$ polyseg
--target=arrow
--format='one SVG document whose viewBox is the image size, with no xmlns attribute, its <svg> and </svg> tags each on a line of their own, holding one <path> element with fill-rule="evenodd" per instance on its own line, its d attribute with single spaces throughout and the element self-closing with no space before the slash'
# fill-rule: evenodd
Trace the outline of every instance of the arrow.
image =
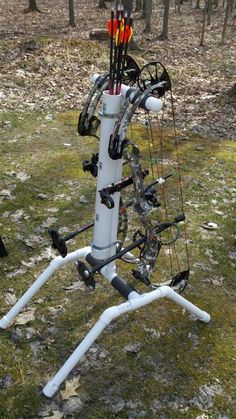
<svg viewBox="0 0 236 419">
<path fill-rule="evenodd" d="M 117 10 L 111 9 L 111 19 L 108 21 L 107 26 L 110 38 L 110 56 L 109 79 L 110 79 L 109 86 L 109 94 L 113 95 L 114 94 L 118 95 L 120 93 L 122 78 L 125 66 L 125 60 L 127 53 L 128 45 L 131 39 L 133 33 L 132 24 L 132 16 L 128 16 L 127 14 L 124 14 L 124 10 L 122 5 L 118 5 Z"/>
</svg>

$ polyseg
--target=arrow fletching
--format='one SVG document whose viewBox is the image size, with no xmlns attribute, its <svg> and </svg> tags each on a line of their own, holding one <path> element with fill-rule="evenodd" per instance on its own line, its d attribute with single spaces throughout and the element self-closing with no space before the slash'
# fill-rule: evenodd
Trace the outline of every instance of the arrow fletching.
<svg viewBox="0 0 236 419">
<path fill-rule="evenodd" d="M 127 54 L 128 45 L 133 35 L 132 22 L 133 21 L 132 16 L 133 15 L 129 16 L 125 13 L 122 5 L 118 5 L 116 9 L 111 9 L 111 17 L 107 23 L 107 29 L 109 34 L 110 40 L 110 53 L 109 88 L 109 92 L 111 95 L 116 94 L 120 94 L 122 79 L 123 74 L 125 66 L 125 58 Z"/>
</svg>

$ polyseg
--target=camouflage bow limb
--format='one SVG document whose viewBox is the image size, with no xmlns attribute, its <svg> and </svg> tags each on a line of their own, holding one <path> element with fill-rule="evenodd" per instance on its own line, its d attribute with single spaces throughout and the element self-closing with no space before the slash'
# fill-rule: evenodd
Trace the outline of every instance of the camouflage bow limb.
<svg viewBox="0 0 236 419">
<path fill-rule="evenodd" d="M 97 137 L 96 133 L 99 126 L 100 125 L 100 121 L 95 114 L 98 103 L 101 98 L 103 91 L 108 88 L 109 80 L 109 75 L 107 75 L 98 77 L 86 100 L 82 111 L 79 116 L 78 127 L 78 133 L 82 136 L 90 135 Z"/>
</svg>

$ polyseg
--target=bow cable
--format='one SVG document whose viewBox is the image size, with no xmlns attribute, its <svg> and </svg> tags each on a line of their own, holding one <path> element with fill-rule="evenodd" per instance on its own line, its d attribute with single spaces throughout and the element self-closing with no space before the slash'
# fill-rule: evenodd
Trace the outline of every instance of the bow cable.
<svg viewBox="0 0 236 419">
<path fill-rule="evenodd" d="M 181 207 L 182 213 L 184 213 L 184 201 L 183 182 L 180 167 L 179 145 L 179 140 L 177 139 L 176 122 L 174 104 L 172 89 L 170 89 L 171 99 L 171 105 L 173 121 L 174 131 L 174 139 L 176 152 L 179 181 L 179 188 Z M 185 248 L 187 260 L 188 270 L 190 270 L 190 258 L 188 246 L 188 239 L 187 224 L 185 221 L 184 226 L 184 236 Z"/>
<path fill-rule="evenodd" d="M 154 153 L 154 160 L 151 155 L 151 165 L 153 165 L 153 161 L 156 163 L 155 168 L 158 176 L 160 176 L 160 169 L 161 171 L 161 176 L 164 177 L 164 160 L 163 129 L 164 111 L 162 114 L 162 120 L 160 126 L 160 158 L 161 164 L 159 169 L 157 162 L 157 150 L 155 146 L 154 136 L 153 134 L 150 115 L 147 115 L 148 121 L 148 141 L 152 143 L 149 146 L 149 152 Z M 184 215 L 184 204 L 183 183 L 182 179 L 180 166 L 179 145 L 177 138 L 176 125 L 174 108 L 173 101 L 173 95 L 172 90 L 170 87 L 171 97 L 171 106 L 174 129 L 174 141 L 176 154 L 178 179 L 180 199 L 181 210 Z M 172 245 L 174 254 L 179 271 L 180 269 L 180 263 L 175 243 L 176 240 L 174 239 L 172 229 L 168 229 L 167 234 L 172 237 L 169 241 L 169 250 L 168 252 L 170 264 L 171 274 L 173 277 L 173 265 L 172 254 L 170 245 Z M 184 226 L 184 238 L 186 258 L 187 266 L 189 272 L 190 268 L 190 260 L 188 246 L 188 241 L 187 226 L 185 221 Z M 169 220 L 167 201 L 166 193 L 164 185 L 160 185 L 161 192 L 166 220 Z M 154 169 L 152 167 L 152 173 L 154 173 Z M 165 96 L 164 101 L 165 103 Z"/>
</svg>

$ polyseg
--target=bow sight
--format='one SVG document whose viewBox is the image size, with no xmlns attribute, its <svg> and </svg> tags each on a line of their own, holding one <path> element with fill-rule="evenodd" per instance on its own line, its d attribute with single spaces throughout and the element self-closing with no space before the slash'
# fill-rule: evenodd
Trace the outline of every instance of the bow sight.
<svg viewBox="0 0 236 419">
<path fill-rule="evenodd" d="M 100 126 L 100 135 L 99 152 L 83 163 L 83 169 L 90 172 L 96 179 L 96 192 L 94 222 L 63 237 L 56 229 L 49 230 L 54 248 L 60 253 L 5 316 L 0 321 L 0 327 L 5 330 L 17 315 L 42 286 L 46 283 L 56 270 L 70 262 L 76 262 L 80 278 L 87 286 L 95 288 L 95 275 L 102 275 L 127 301 L 107 309 L 62 367 L 43 389 L 43 393 L 48 397 L 52 397 L 77 363 L 112 320 L 127 312 L 138 309 L 158 299 L 165 297 L 174 301 L 204 322 L 209 322 L 210 318 L 209 314 L 203 311 L 178 294 L 175 290 L 182 290 L 186 285 L 189 274 L 189 269 L 177 273 L 165 283 L 152 284 L 151 277 L 162 247 L 167 244 L 162 236 L 168 231 L 168 243 L 173 245 L 179 236 L 179 225 L 185 218 L 183 213 L 176 215 L 171 221 L 167 220 L 151 222 L 149 213 L 157 213 L 161 204 L 158 192 L 173 175 L 163 173 L 146 186 L 144 185 L 149 171 L 141 169 L 140 154 L 137 144 L 127 138 L 127 129 L 135 112 L 141 107 L 149 112 L 159 112 L 163 106 L 160 97 L 171 88 L 170 78 L 164 66 L 158 62 L 149 63 L 140 70 L 134 60 L 127 56 L 127 48 L 132 32 L 132 18 L 125 15 L 121 8 L 112 12 L 109 28 L 111 38 L 110 47 L 110 65 L 109 74 L 102 76 L 94 75 L 93 80 L 94 85 L 80 115 L 78 127 L 80 135 L 97 135 L 97 130 Z M 133 271 L 133 276 L 153 290 L 145 293 L 140 292 L 117 274 L 116 259 L 139 263 Z M 132 205 L 140 220 L 140 228 L 129 245 L 124 247 L 125 236 L 120 242 L 119 233 L 126 231 L 127 222 L 126 209 Z M 93 237 L 92 244 L 69 253 L 67 249 L 67 242 L 72 238 L 93 227 Z M 123 205 L 120 196 L 121 190 L 133 184 L 133 198 L 127 203 Z M 131 175 L 122 179 L 123 159 L 131 170 Z M 102 102 L 101 120 L 94 114 L 100 98 Z M 135 257 L 131 251 L 139 249 L 139 257 Z"/>
</svg>

